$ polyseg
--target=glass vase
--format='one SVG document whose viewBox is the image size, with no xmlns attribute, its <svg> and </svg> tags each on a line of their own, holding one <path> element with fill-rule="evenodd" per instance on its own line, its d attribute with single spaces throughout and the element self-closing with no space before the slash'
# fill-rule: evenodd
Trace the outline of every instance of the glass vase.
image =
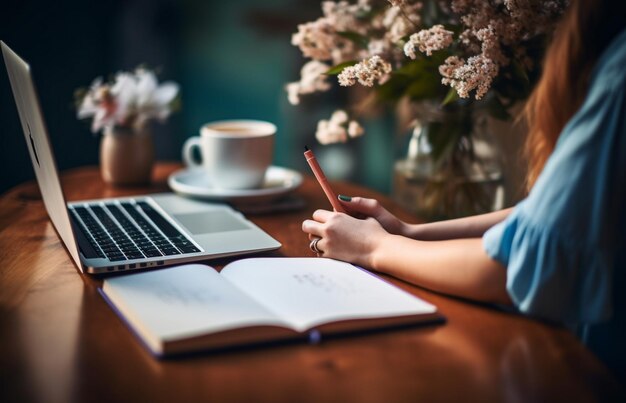
<svg viewBox="0 0 626 403">
<path fill-rule="evenodd" d="M 429 221 L 449 219 L 490 212 L 504 207 L 504 180 L 498 151 L 488 132 L 485 118 L 477 118 L 471 109 L 458 108 L 451 111 L 445 111 L 434 109 L 432 113 L 422 113 L 411 133 L 405 156 L 396 162 L 394 167 L 393 194 L 394 199 L 407 209 L 422 219 Z"/>
</svg>

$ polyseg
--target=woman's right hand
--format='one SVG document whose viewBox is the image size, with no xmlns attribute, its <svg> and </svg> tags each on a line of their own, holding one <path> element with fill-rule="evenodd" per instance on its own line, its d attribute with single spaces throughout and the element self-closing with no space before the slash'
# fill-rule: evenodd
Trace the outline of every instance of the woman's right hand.
<svg viewBox="0 0 626 403">
<path fill-rule="evenodd" d="M 409 225 L 399 219 L 382 206 L 378 200 L 374 199 L 359 197 L 352 197 L 340 195 L 339 199 L 343 206 L 345 206 L 349 214 L 357 217 L 360 215 L 373 218 L 380 223 L 380 224 L 388 233 L 398 235 L 407 236 L 407 233 Z"/>
</svg>

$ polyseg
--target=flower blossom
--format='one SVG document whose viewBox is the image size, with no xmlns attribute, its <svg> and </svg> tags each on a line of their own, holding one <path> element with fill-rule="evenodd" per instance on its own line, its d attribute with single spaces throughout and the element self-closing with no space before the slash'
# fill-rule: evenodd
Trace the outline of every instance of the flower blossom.
<svg viewBox="0 0 626 403">
<path fill-rule="evenodd" d="M 319 91 L 323 92 L 330 89 L 331 85 L 328 81 L 328 77 L 324 73 L 331 67 L 326 64 L 315 60 L 311 60 L 304 65 L 301 70 L 301 77 L 300 81 L 289 83 L 285 87 L 288 94 L 288 100 L 293 105 L 299 104 L 300 100 L 300 95 L 313 93 Z"/>
<path fill-rule="evenodd" d="M 405 54 L 412 59 L 416 59 L 416 54 L 415 49 L 418 48 L 420 52 L 424 53 L 428 56 L 431 56 L 433 51 L 437 51 L 447 48 L 453 41 L 453 32 L 445 29 L 443 25 L 438 24 L 428 29 L 424 29 L 417 33 L 411 35 L 408 42 L 405 44 L 404 49 Z"/>
<path fill-rule="evenodd" d="M 315 21 L 298 25 L 298 32 L 292 35 L 291 44 L 299 47 L 303 55 L 312 59 L 322 61 L 330 60 L 332 57 L 332 52 L 336 45 L 336 40 L 335 31 L 333 25 L 324 19 L 321 18 Z"/>
<path fill-rule="evenodd" d="M 321 145 L 340 142 L 346 142 L 350 138 L 354 138 L 362 135 L 364 131 L 360 124 L 354 120 L 349 120 L 348 114 L 343 110 L 337 110 L 331 116 L 330 120 L 320 120 L 317 125 L 316 138 Z"/>
<path fill-rule="evenodd" d="M 312 22 L 298 25 L 298 31 L 292 35 L 291 45 L 298 46 L 305 57 L 320 61 L 331 61 L 335 65 L 347 60 L 363 57 L 359 48 L 351 41 L 341 36 L 340 33 L 348 31 L 363 35 L 367 34 L 367 25 L 358 16 L 371 10 L 368 0 L 359 0 L 355 5 L 345 1 L 322 1 L 322 9 L 324 16 Z"/>
<path fill-rule="evenodd" d="M 502 53 L 500 42 L 497 37 L 496 30 L 492 25 L 488 25 L 488 26 L 479 30 L 475 34 L 476 38 L 481 41 L 481 51 L 484 56 L 503 66 L 509 65 L 510 60 Z"/>
<path fill-rule="evenodd" d="M 530 44 L 532 40 L 550 32 L 570 0 L 455 0 L 426 2 L 422 0 L 322 0 L 323 16 L 314 22 L 298 25 L 298 31 L 292 37 L 292 43 L 299 47 L 305 57 L 335 66 L 345 63 L 361 62 L 345 68 L 338 76 L 340 86 L 351 86 L 357 83 L 370 87 L 383 83 L 390 77 L 391 67 L 401 68 L 418 58 L 418 51 L 427 57 L 454 44 L 450 57 L 438 67 L 443 84 L 455 89 L 460 97 L 466 98 L 472 95 L 477 99 L 484 97 L 497 75 L 513 62 L 528 72 L 536 68 L 535 55 Z M 312 76 L 308 86 L 305 79 L 287 85 L 290 103 L 298 103 L 301 95 L 317 91 L 326 91 L 328 83 L 320 76 L 317 80 Z M 429 5 L 437 8 L 437 14 L 431 15 Z M 444 27 L 456 27 L 453 32 Z"/>
<path fill-rule="evenodd" d="M 411 33 L 415 28 L 421 24 L 421 16 L 420 12 L 423 6 L 421 2 L 416 2 L 412 4 L 409 4 L 403 1 L 387 9 L 383 15 L 380 23 L 385 32 L 384 38 L 393 44 L 398 42 Z"/>
<path fill-rule="evenodd" d="M 372 57 L 354 65 L 344 68 L 338 76 L 338 81 L 341 86 L 353 86 L 357 81 L 364 86 L 372 87 L 376 81 L 380 84 L 384 83 L 388 78 L 392 68 L 390 64 L 377 55 L 372 56 Z"/>
<path fill-rule="evenodd" d="M 466 61 L 455 56 L 451 56 L 446 59 L 443 65 L 439 66 L 439 71 L 442 76 L 442 84 L 447 85 L 455 89 L 460 97 L 465 98 L 469 97 L 469 91 L 476 90 L 475 98 L 480 99 L 486 94 L 490 87 L 493 80 L 498 75 L 498 65 L 488 58 L 479 55 L 471 57 Z"/>
<path fill-rule="evenodd" d="M 165 120 L 171 112 L 171 103 L 177 95 L 179 90 L 178 85 L 172 82 L 167 82 L 159 85 L 153 72 L 139 68 L 134 73 L 124 72 L 117 73 L 114 82 L 103 84 L 101 78 L 95 78 L 88 91 L 81 100 L 76 116 L 80 119 L 93 117 L 91 131 L 96 133 L 105 127 L 122 126 L 133 126 L 140 129 L 149 119 Z"/>
</svg>

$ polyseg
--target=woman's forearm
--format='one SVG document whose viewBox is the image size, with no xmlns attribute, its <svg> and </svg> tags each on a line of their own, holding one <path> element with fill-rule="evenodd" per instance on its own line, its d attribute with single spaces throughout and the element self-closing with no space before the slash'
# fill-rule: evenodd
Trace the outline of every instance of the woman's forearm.
<svg viewBox="0 0 626 403">
<path fill-rule="evenodd" d="M 405 227 L 404 235 L 410 238 L 427 241 L 445 240 L 463 238 L 475 238 L 480 237 L 490 228 L 494 225 L 504 220 L 511 213 L 512 207 L 494 212 L 480 215 L 456 219 L 423 224 L 410 224 Z"/>
<path fill-rule="evenodd" d="M 458 239 L 442 241 L 418 241 L 395 235 L 387 235 L 380 240 L 371 256 L 371 267 L 376 270 L 399 278 L 412 283 L 438 292 L 480 301 L 498 303 L 510 304 L 511 301 L 506 290 L 506 269 L 499 263 L 492 259 L 484 252 L 481 238 Z"/>
</svg>

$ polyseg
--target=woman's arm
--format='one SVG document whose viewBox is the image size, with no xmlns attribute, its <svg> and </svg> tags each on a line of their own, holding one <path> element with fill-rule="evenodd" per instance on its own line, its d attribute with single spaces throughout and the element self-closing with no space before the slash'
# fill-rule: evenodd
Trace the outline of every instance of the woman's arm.
<svg viewBox="0 0 626 403">
<path fill-rule="evenodd" d="M 489 228 L 503 220 L 510 214 L 511 208 L 490 213 L 457 219 L 423 224 L 409 224 L 400 220 L 383 207 L 377 200 L 368 198 L 339 196 L 340 201 L 352 215 L 362 215 L 376 219 L 386 231 L 392 234 L 400 235 L 414 239 L 431 241 L 436 240 L 481 237 Z"/>
<path fill-rule="evenodd" d="M 380 238 L 373 249 L 370 259 L 370 268 L 438 292 L 480 301 L 507 304 L 512 304 L 506 289 L 506 268 L 488 256 L 482 248 L 482 238 L 469 238 L 438 241 L 418 241 L 395 235 L 388 235 Z"/>
<path fill-rule="evenodd" d="M 494 212 L 457 219 L 436 222 L 423 224 L 417 224 L 407 225 L 405 235 L 410 238 L 428 241 L 480 237 L 490 228 L 496 224 L 506 219 L 512 210 L 512 207 Z"/>
<path fill-rule="evenodd" d="M 303 231 L 307 232 L 310 238 L 319 237 L 317 245 L 323 256 L 350 262 L 398 277 L 411 283 L 443 293 L 486 302 L 510 303 L 506 288 L 506 269 L 492 259 L 483 251 L 481 238 L 472 238 L 441 241 L 418 241 L 398 235 L 389 234 L 375 218 L 361 220 L 342 213 L 336 213 L 324 210 L 318 210 L 313 215 L 313 220 L 303 221 Z"/>
</svg>

